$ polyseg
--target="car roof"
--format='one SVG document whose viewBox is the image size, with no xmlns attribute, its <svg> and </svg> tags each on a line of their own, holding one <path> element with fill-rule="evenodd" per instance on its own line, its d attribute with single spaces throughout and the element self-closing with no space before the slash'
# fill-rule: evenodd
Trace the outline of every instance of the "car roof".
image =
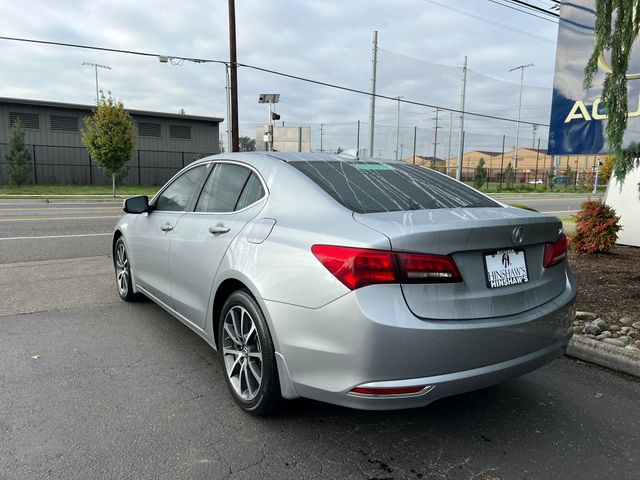
<svg viewBox="0 0 640 480">
<path fill-rule="evenodd" d="M 287 163 L 299 161 L 309 162 L 313 161 L 334 162 L 351 162 L 356 161 L 386 163 L 402 163 L 398 161 L 365 157 L 358 157 L 350 152 L 338 154 L 295 152 L 265 152 L 253 151 L 251 152 L 241 152 L 225 153 L 207 157 L 200 159 L 193 163 L 200 163 L 215 160 L 235 160 L 244 162 L 251 164 L 258 160 L 272 159 L 274 160 L 283 161 Z"/>
</svg>

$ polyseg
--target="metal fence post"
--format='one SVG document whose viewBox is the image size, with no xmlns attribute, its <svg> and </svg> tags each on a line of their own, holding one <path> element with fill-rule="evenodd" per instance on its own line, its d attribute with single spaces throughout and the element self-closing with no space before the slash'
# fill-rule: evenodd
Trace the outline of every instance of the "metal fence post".
<svg viewBox="0 0 640 480">
<path fill-rule="evenodd" d="M 32 145 L 33 159 L 34 182 L 36 184 L 38 184 L 37 170 L 36 151 L 36 144 Z"/>
<path fill-rule="evenodd" d="M 504 156 L 505 140 L 505 136 L 503 133 L 502 146 L 501 160 L 500 177 L 500 182 L 499 187 L 501 191 L 504 174 Z"/>
<path fill-rule="evenodd" d="M 88 151 L 88 160 L 89 176 L 91 186 L 93 183 L 92 166 L 91 157 L 91 156 Z"/>
</svg>

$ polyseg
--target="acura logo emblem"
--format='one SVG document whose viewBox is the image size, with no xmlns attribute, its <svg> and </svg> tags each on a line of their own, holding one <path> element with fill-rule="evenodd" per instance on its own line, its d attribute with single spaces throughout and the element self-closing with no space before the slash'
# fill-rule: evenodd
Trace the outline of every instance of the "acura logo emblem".
<svg viewBox="0 0 640 480">
<path fill-rule="evenodd" d="M 522 226 L 518 226 L 513 229 L 511 239 L 512 243 L 516 245 L 522 244 L 523 240 L 523 228 Z"/>
</svg>

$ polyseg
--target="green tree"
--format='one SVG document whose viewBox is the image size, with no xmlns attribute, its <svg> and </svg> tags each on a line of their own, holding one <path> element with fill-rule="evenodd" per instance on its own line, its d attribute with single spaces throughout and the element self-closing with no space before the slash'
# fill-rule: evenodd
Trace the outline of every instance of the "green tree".
<svg viewBox="0 0 640 480">
<path fill-rule="evenodd" d="M 481 157 L 476 168 L 475 167 L 474 180 L 474 186 L 476 189 L 480 189 L 486 181 L 487 177 L 487 170 L 484 166 L 486 161 Z"/>
<path fill-rule="evenodd" d="M 247 136 L 240 136 L 239 139 L 240 152 L 255 151 L 256 149 L 256 140 Z"/>
<path fill-rule="evenodd" d="M 623 137 L 627 126 L 627 72 L 633 44 L 639 34 L 640 18 L 640 0 L 595 0 L 596 10 L 594 32 L 594 47 L 585 69 L 584 87 L 587 91 L 592 85 L 593 76 L 598 71 L 598 61 L 607 49 L 611 54 L 610 71 L 605 73 L 605 77 L 602 93 L 602 103 L 606 110 L 607 114 L 606 136 L 610 151 L 615 157 L 613 172 L 616 178 L 622 183 L 628 172 L 640 163 L 638 158 L 623 155 L 622 146 Z"/>
<path fill-rule="evenodd" d="M 82 140 L 93 159 L 108 173 L 112 175 L 112 189 L 114 198 L 116 193 L 116 176 L 125 168 L 135 149 L 136 143 L 136 134 L 133 120 L 125 110 L 123 103 L 112 98 L 110 94 L 107 98 L 101 93 L 99 104 L 94 111 L 92 116 L 85 118 L 85 128 L 82 133 Z"/>
<path fill-rule="evenodd" d="M 509 162 L 507 167 L 504 172 L 505 181 L 507 190 L 513 190 L 515 182 L 515 171 L 510 162 Z"/>
<path fill-rule="evenodd" d="M 552 165 L 547 173 L 547 184 L 550 190 L 554 190 L 553 189 L 556 183 L 557 175 L 556 166 Z"/>
<path fill-rule="evenodd" d="M 26 181 L 32 168 L 32 159 L 30 151 L 27 148 L 25 142 L 25 134 L 24 127 L 20 119 L 17 119 L 11 129 L 8 150 L 5 156 L 6 166 L 6 172 L 12 182 L 20 186 Z"/>
<path fill-rule="evenodd" d="M 572 185 L 573 181 L 574 172 L 570 166 L 567 166 L 563 179 L 563 183 L 566 191 Z"/>
</svg>

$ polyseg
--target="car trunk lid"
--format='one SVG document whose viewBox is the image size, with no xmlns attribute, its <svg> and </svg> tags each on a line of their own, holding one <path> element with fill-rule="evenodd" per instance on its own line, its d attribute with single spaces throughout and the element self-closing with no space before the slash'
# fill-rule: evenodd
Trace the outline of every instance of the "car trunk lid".
<svg viewBox="0 0 640 480">
<path fill-rule="evenodd" d="M 464 282 L 441 284 L 403 284 L 402 289 L 407 305 L 417 317 L 432 319 L 467 319 L 497 317 L 515 314 L 537 307 L 560 294 L 565 288 L 565 261 L 550 268 L 543 268 L 544 244 L 558 240 L 563 226 L 557 218 L 511 207 L 500 207 L 484 208 L 451 208 L 373 213 L 365 214 L 354 213 L 355 220 L 387 236 L 394 251 L 450 255 L 460 271 Z"/>
</svg>

